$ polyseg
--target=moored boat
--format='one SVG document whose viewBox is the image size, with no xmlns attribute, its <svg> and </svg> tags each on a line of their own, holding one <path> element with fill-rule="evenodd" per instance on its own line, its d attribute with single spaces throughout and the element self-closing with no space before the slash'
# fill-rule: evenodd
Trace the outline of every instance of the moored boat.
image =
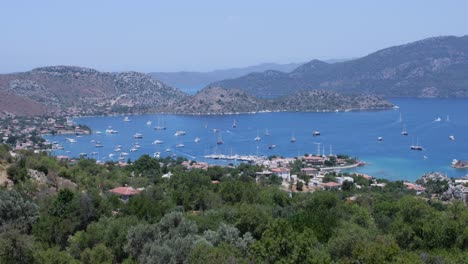
<svg viewBox="0 0 468 264">
<path fill-rule="evenodd" d="M 186 135 L 186 132 L 182 130 L 177 130 L 179 131 L 176 131 L 174 135 L 177 136 L 181 136 Z"/>
</svg>

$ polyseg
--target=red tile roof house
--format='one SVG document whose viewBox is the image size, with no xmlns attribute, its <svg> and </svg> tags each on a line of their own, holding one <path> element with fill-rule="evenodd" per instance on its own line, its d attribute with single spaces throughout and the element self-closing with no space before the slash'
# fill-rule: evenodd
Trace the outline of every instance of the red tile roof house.
<svg viewBox="0 0 468 264">
<path fill-rule="evenodd" d="M 272 172 L 283 179 L 283 181 L 289 181 L 291 180 L 290 173 L 290 169 L 281 167 L 277 167 L 279 168 L 275 168 L 271 169 L 271 173 Z"/>
<path fill-rule="evenodd" d="M 110 193 L 115 194 L 119 196 L 121 200 L 126 201 L 128 201 L 129 198 L 135 195 L 137 195 L 141 193 L 141 190 L 133 188 L 134 187 L 119 187 L 109 190 Z"/>
<path fill-rule="evenodd" d="M 328 183 L 323 183 L 322 186 L 326 189 L 339 189 L 341 185 L 341 184 L 334 182 L 326 182 Z"/>
<path fill-rule="evenodd" d="M 420 194 L 426 190 L 426 188 L 422 187 L 422 186 L 407 182 L 402 183 L 408 188 L 406 189 L 415 190 L 417 194 Z"/>
</svg>

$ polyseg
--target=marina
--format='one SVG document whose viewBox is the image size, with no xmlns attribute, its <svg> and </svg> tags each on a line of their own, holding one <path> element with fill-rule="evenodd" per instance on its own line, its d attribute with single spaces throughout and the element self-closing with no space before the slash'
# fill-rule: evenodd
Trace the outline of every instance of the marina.
<svg viewBox="0 0 468 264">
<path fill-rule="evenodd" d="M 432 170 L 441 171 L 455 177 L 465 176 L 466 172 L 452 168 L 451 163 L 453 159 L 468 159 L 466 151 L 468 144 L 468 122 L 460 109 L 468 109 L 468 100 L 429 100 L 435 106 L 429 110 L 424 107 L 426 100 L 414 99 L 396 99 L 392 101 L 401 108 L 382 111 L 341 112 L 313 113 L 289 112 L 231 115 L 191 116 L 183 115 L 138 115 L 130 116 L 131 122 L 123 122 L 123 116 L 73 118 L 76 122 L 91 127 L 93 131 L 106 131 L 106 133 L 77 136 L 64 135 L 44 136 L 51 142 L 57 142 L 53 147 L 52 154 L 79 157 L 81 152 L 91 157 L 90 153 L 97 151 L 102 161 L 118 160 L 122 151 L 129 154 L 124 158 L 134 160 L 145 153 L 153 157 L 155 152 L 160 152 L 160 158 L 175 155 L 179 157 L 217 164 L 245 162 L 232 157 L 241 156 L 273 156 L 295 157 L 306 153 L 323 155 L 332 146 L 335 154 L 347 154 L 367 162 L 370 165 L 350 169 L 355 171 L 390 179 L 415 179 L 420 175 Z M 157 130 L 146 124 L 150 120 L 153 124 L 163 119 L 165 130 Z M 434 122 L 434 117 L 450 115 L 450 119 L 445 118 L 438 122 Z M 206 158 L 211 155 L 226 155 L 229 159 L 219 158 Z M 97 147 L 91 141 L 98 142 L 104 147 Z M 402 131 L 408 132 L 412 137 L 403 135 Z M 143 138 L 133 138 L 138 132 Z M 314 136 L 314 131 L 320 132 L 320 136 Z M 263 136 L 267 130 L 270 136 Z M 116 154 L 109 158 L 110 153 Z"/>
</svg>

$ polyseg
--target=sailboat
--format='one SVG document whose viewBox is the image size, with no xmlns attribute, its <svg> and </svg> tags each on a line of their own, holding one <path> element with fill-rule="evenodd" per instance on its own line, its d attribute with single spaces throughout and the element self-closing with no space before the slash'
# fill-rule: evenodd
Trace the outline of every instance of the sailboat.
<svg viewBox="0 0 468 264">
<path fill-rule="evenodd" d="M 232 128 L 236 128 L 237 126 L 235 118 L 232 125 Z"/>
<path fill-rule="evenodd" d="M 220 133 L 217 140 L 217 145 L 221 145 L 224 144 L 224 141 L 222 140 L 221 133 Z"/>
<path fill-rule="evenodd" d="M 291 139 L 290 140 L 291 143 L 295 143 L 296 141 L 296 139 L 293 132 Z"/>
<path fill-rule="evenodd" d="M 401 123 L 402 121 L 402 115 L 400 111 L 400 114 L 398 122 Z"/>
<path fill-rule="evenodd" d="M 266 136 L 270 136 L 270 134 L 268 130 L 269 129 L 266 129 L 264 135 Z"/>
<path fill-rule="evenodd" d="M 261 139 L 258 134 L 258 129 L 257 131 L 257 136 L 253 139 L 256 141 L 260 141 Z"/>
<path fill-rule="evenodd" d="M 406 129 L 405 125 L 403 125 L 403 128 L 401 132 L 401 135 L 406 136 L 408 135 L 408 133 Z"/>
<path fill-rule="evenodd" d="M 423 149 L 424 148 L 420 145 L 419 144 L 418 139 L 417 137 L 417 141 L 416 145 L 411 145 L 410 148 L 412 150 L 422 151 Z"/>
<path fill-rule="evenodd" d="M 158 119 L 158 123 L 156 127 L 153 128 L 156 130 L 166 130 L 166 127 L 165 126 L 161 124 L 159 117 Z"/>
<path fill-rule="evenodd" d="M 446 122 L 450 122 L 449 115 L 447 115 L 446 120 Z"/>
</svg>

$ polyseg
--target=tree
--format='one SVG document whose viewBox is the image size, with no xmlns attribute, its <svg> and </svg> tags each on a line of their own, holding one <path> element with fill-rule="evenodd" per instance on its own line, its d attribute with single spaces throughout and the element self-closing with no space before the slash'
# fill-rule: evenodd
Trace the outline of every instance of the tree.
<svg viewBox="0 0 468 264">
<path fill-rule="evenodd" d="M 267 227 L 271 217 L 265 210 L 265 208 L 259 205 L 242 204 L 239 208 L 238 213 L 238 218 L 235 224 L 236 228 L 238 228 L 243 235 L 248 232 L 252 234 L 255 239 L 260 239 L 264 231 Z"/>
<path fill-rule="evenodd" d="M 295 214 L 292 218 L 292 222 L 295 229 L 302 230 L 307 227 L 311 229 L 319 240 L 320 241 L 325 243 L 332 234 L 333 230 L 338 224 L 338 210 L 336 207 L 340 204 L 336 193 L 326 191 L 322 191 L 308 195 L 301 210 L 297 210 Z"/>
<path fill-rule="evenodd" d="M 255 241 L 251 234 L 247 232 L 241 237 L 239 230 L 231 225 L 221 224 L 217 231 L 213 231 L 209 230 L 205 231 L 203 237 L 214 246 L 217 246 L 223 243 L 226 243 L 234 246 L 240 250 L 245 253 L 250 245 Z"/>
<path fill-rule="evenodd" d="M 152 225 L 139 225 L 129 230 L 127 237 L 128 242 L 124 249 L 133 259 L 138 259 L 140 263 L 183 263 L 188 257 L 193 247 L 202 240 L 197 234 L 197 227 L 193 222 L 186 220 L 180 212 L 173 212 L 163 217 L 159 223 Z"/>
<path fill-rule="evenodd" d="M 6 226 L 2 226 L 2 228 L 0 231 L 0 263 L 10 264 L 27 264 L 32 263 L 33 259 L 32 255 L 33 249 L 33 237 L 23 234 L 20 230 Z"/>
<path fill-rule="evenodd" d="M 17 184 L 24 181 L 28 178 L 28 173 L 26 167 L 22 167 L 17 165 L 12 165 L 7 168 L 7 174 L 9 179 L 13 181 L 14 184 Z"/>
<path fill-rule="evenodd" d="M 189 171 L 191 172 L 176 173 L 172 176 L 170 180 L 171 192 L 174 202 L 178 205 L 182 205 L 185 209 L 190 210 L 203 210 L 207 209 L 208 202 L 207 197 L 212 184 L 210 178 L 205 174 L 199 171 Z"/>
<path fill-rule="evenodd" d="M 24 229 L 27 232 L 29 232 L 33 224 L 37 222 L 39 215 L 39 210 L 38 206 L 34 203 L 25 199 L 16 191 L 0 190 L 0 226 L 8 225 L 13 226 L 16 228 Z"/>
<path fill-rule="evenodd" d="M 303 185 L 305 185 L 301 182 L 303 181 L 297 181 L 296 186 L 297 191 L 302 191 L 303 189 Z"/>
<path fill-rule="evenodd" d="M 113 262 L 113 256 L 111 250 L 104 245 L 103 244 L 99 244 L 97 245 L 91 249 L 87 248 L 81 255 L 81 263 L 84 264 L 92 264 L 97 263 L 108 264 L 112 264 Z"/>
<path fill-rule="evenodd" d="M 79 261 L 75 259 L 70 255 L 66 252 L 62 251 L 57 247 L 49 247 L 51 248 L 43 249 L 36 249 L 33 254 L 34 256 L 34 263 L 41 264 L 79 264 Z"/>
<path fill-rule="evenodd" d="M 295 231 L 289 223 L 283 220 L 276 220 L 271 223 L 265 231 L 261 240 L 254 242 L 251 248 L 251 253 L 253 258 L 256 262 L 277 263 L 331 263 L 331 258 L 321 247 L 312 231 L 309 229 L 305 229 L 304 232 L 299 233 Z"/>
<path fill-rule="evenodd" d="M 196 244 L 190 255 L 188 262 L 196 264 L 201 263 L 209 264 L 230 263 L 234 263 L 245 264 L 250 263 L 243 253 L 239 249 L 232 245 L 226 243 L 222 243 L 218 246 L 213 246 L 208 243 L 202 242 Z"/>
</svg>

